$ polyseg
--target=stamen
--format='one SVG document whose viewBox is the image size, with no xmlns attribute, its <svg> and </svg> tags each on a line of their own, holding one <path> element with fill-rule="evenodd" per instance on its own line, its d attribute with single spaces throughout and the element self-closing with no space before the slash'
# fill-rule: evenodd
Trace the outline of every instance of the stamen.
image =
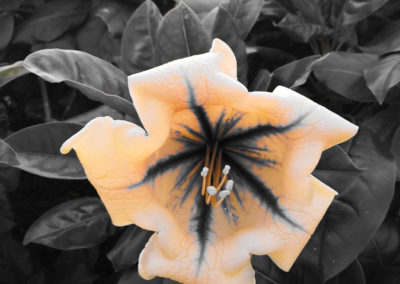
<svg viewBox="0 0 400 284">
<path fill-rule="evenodd" d="M 209 168 L 207 167 L 203 167 L 203 168 L 200 175 L 203 177 L 202 185 L 202 189 L 201 193 L 203 197 L 205 193 L 205 192 L 207 175 L 209 171 Z"/>
<path fill-rule="evenodd" d="M 207 189 L 208 195 L 206 199 L 206 204 L 209 204 L 212 196 L 216 195 L 217 191 L 215 187 L 213 186 L 208 186 Z"/>
<path fill-rule="evenodd" d="M 222 172 L 223 172 L 224 175 L 228 175 L 231 167 L 229 165 L 225 165 L 225 166 Z"/>
<path fill-rule="evenodd" d="M 203 177 L 206 177 L 209 171 L 209 168 L 205 167 L 203 167 L 203 168 L 200 175 Z"/>
<path fill-rule="evenodd" d="M 233 184 L 234 184 L 233 180 L 228 180 L 225 187 L 226 190 L 231 191 L 233 188 Z"/>
<path fill-rule="evenodd" d="M 215 205 L 215 206 L 219 206 L 223 201 L 226 197 L 230 195 L 230 191 L 228 190 L 221 190 L 223 191 L 219 192 L 218 196 L 219 198 L 218 202 Z"/>
</svg>

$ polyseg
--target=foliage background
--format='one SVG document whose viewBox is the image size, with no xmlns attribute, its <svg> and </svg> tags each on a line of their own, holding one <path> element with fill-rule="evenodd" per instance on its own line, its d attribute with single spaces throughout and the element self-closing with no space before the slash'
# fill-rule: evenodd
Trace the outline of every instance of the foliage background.
<svg viewBox="0 0 400 284">
<path fill-rule="evenodd" d="M 400 144 L 400 2 L 396 0 L 272 0 L 188 1 L 174 9 L 175 2 L 171 0 L 152 1 L 134 0 L 31 0 L 0 0 L 0 161 L 0 282 L 6 284 L 83 283 L 147 283 L 138 276 L 136 259 L 151 233 L 134 226 L 119 228 L 112 225 L 104 208 L 74 155 L 60 156 L 59 151 L 60 144 L 93 117 L 105 115 L 140 123 L 131 103 L 126 84 L 126 75 L 142 71 L 174 59 L 205 52 L 210 48 L 211 38 L 219 37 L 228 43 L 235 52 L 239 66 L 239 80 L 251 90 L 272 91 L 277 84 L 292 88 L 360 126 L 359 134 L 350 141 L 324 152 L 314 174 L 340 192 L 290 272 L 283 273 L 266 257 L 252 257 L 258 283 L 356 283 L 400 283 L 399 227 L 400 205 L 399 186 Z M 158 278 L 148 283 L 174 283 L 170 280 Z"/>
</svg>

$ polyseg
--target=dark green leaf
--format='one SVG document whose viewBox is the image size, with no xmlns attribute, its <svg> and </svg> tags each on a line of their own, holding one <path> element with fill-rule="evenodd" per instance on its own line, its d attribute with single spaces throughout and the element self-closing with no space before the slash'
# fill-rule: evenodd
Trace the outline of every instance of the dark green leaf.
<svg viewBox="0 0 400 284">
<path fill-rule="evenodd" d="M 236 28 L 239 34 L 244 41 L 256 22 L 261 12 L 263 5 L 264 0 L 231 0 L 220 5 L 229 13 L 232 18 Z"/>
<path fill-rule="evenodd" d="M 137 118 L 133 105 L 129 102 L 130 98 L 127 83 L 127 78 L 123 72 L 111 64 L 105 61 L 81 51 L 50 49 L 46 50 L 41 50 L 31 54 L 24 61 L 24 67 L 45 80 L 54 83 L 64 82 L 70 86 L 78 89 L 89 98 L 103 103 L 123 113 L 125 113 Z"/>
<path fill-rule="evenodd" d="M 274 89 L 278 85 L 282 85 L 292 89 L 302 85 L 306 82 L 312 70 L 312 67 L 315 61 L 321 57 L 318 55 L 312 55 L 289 63 L 278 68 L 272 72 L 271 77 L 271 81 L 269 85 L 269 89 Z"/>
<path fill-rule="evenodd" d="M 121 47 L 122 65 L 126 74 L 132 74 L 152 68 L 156 66 L 156 55 L 155 48 L 156 32 L 162 17 L 161 13 L 155 4 L 151 0 L 147 0 L 133 13 L 127 24 L 123 33 Z"/>
<path fill-rule="evenodd" d="M 176 8 L 167 13 L 161 22 L 156 37 L 156 45 L 157 63 L 162 64 L 173 60 L 207 52 L 211 46 L 211 39 L 195 13 L 184 3 L 180 2 Z"/>
<path fill-rule="evenodd" d="M 364 70 L 364 77 L 367 83 L 367 85 L 374 95 L 380 104 L 382 104 L 389 90 L 400 82 L 400 55 L 392 55 L 394 56 L 389 56 L 377 62 L 372 66 Z"/>
<path fill-rule="evenodd" d="M 370 42 L 366 46 L 360 47 L 361 50 L 367 53 L 383 54 L 398 50 L 400 49 L 400 21 L 393 21 L 388 24 L 382 28 Z"/>
<path fill-rule="evenodd" d="M 29 72 L 23 65 L 23 61 L 19 61 L 15 63 L 14 64 L 1 67 L 0 68 L 0 87 L 1 87 L 11 81 L 19 77 L 29 73 Z"/>
<path fill-rule="evenodd" d="M 345 52 L 332 52 L 324 56 L 313 64 L 312 69 L 316 78 L 327 86 L 327 87 L 341 95 L 352 100 L 364 102 L 368 102 L 375 101 L 374 96 L 368 88 L 365 80 L 363 76 L 363 71 L 372 66 L 378 61 L 378 56 L 370 54 L 353 53 Z"/>
<path fill-rule="evenodd" d="M 140 228 L 133 225 L 127 228 L 118 240 L 113 249 L 108 252 L 107 256 L 112 263 L 115 271 L 120 271 L 130 267 L 137 263 L 141 252 L 149 239 L 154 232 L 144 230 Z"/>
<path fill-rule="evenodd" d="M 349 284 L 347 283 L 356 284 L 365 284 L 366 282 L 363 269 L 361 265 L 358 260 L 353 261 L 348 267 L 339 274 L 328 281 L 327 280 L 326 284 Z"/>
<path fill-rule="evenodd" d="M 285 16 L 287 12 L 283 5 L 281 5 L 278 1 L 274 0 L 265 0 L 261 11 L 261 16 L 267 17 L 272 16 L 270 17 L 275 17 L 279 19 Z"/>
<path fill-rule="evenodd" d="M 349 0 L 345 2 L 342 13 L 343 13 L 343 17 L 342 24 L 347 25 L 356 23 L 366 18 L 385 4 L 389 0 Z"/>
<path fill-rule="evenodd" d="M 247 73 L 248 69 L 247 60 L 246 46 L 244 42 L 240 37 L 230 16 L 225 9 L 220 7 L 217 12 L 211 34 L 212 38 L 218 38 L 222 40 L 230 46 L 234 53 L 236 57 L 238 70 L 238 78 L 241 83 L 246 84 L 247 80 Z"/>
<path fill-rule="evenodd" d="M 399 113 L 398 106 L 392 106 L 388 108 L 379 112 L 362 123 L 362 126 L 368 128 L 374 132 L 379 139 L 388 145 L 391 145 L 392 140 L 394 134 L 400 123 L 400 117 Z"/>
<path fill-rule="evenodd" d="M 0 33 L 0 50 L 2 50 L 6 48 L 10 41 L 13 35 L 14 29 L 14 18 L 12 14 L 5 12 L 1 13 L 0 14 L 0 24 L 1 28 Z"/>
<path fill-rule="evenodd" d="M 28 230 L 23 241 L 25 245 L 32 242 L 63 250 L 68 250 L 86 248 L 98 245 L 106 239 L 113 233 L 114 229 L 109 216 L 107 212 L 99 198 L 85 197 L 63 203 L 51 209 L 46 212 L 34 222 Z"/>
<path fill-rule="evenodd" d="M 0 11 L 8 11 L 13 10 L 17 8 L 22 4 L 23 0 L 0 0 Z"/>
<path fill-rule="evenodd" d="M 41 43 L 33 44 L 31 50 L 33 51 L 37 51 L 43 49 L 49 49 L 53 48 L 62 49 L 77 49 L 75 39 L 75 37 L 70 34 L 66 33 L 60 37 L 55 40 L 50 42 Z"/>
<path fill-rule="evenodd" d="M 323 26 L 325 25 L 319 3 L 320 0 L 291 0 L 291 1 L 293 5 L 307 22 L 317 24 Z"/>
<path fill-rule="evenodd" d="M 87 6 L 85 2 L 78 0 L 72 0 L 68 1 L 60 0 L 56 0 L 48 2 L 36 10 L 34 14 L 20 26 L 17 29 L 13 42 L 18 43 L 24 43 L 47 42 L 52 41 L 62 34 L 66 31 L 80 24 L 85 18 L 87 14 Z"/>
<path fill-rule="evenodd" d="M 400 240 L 399 223 L 395 218 L 388 216 L 370 240 L 359 257 L 370 262 L 377 267 L 383 267 L 388 264 L 392 263 L 392 262 L 398 255 L 400 247 Z"/>
<path fill-rule="evenodd" d="M 163 278 L 161 278 L 157 277 L 151 280 L 146 280 L 141 277 L 138 272 L 138 268 L 136 266 L 131 268 L 124 271 L 121 276 L 117 284 L 162 284 L 163 282 Z"/>
<path fill-rule="evenodd" d="M 118 61 L 119 51 L 120 47 L 118 42 L 107 29 L 106 25 L 100 18 L 96 17 L 92 17 L 85 22 L 85 23 L 79 30 L 76 37 L 76 41 L 78 49 L 82 51 L 86 52 L 110 62 L 114 62 Z"/>
<path fill-rule="evenodd" d="M 394 134 L 392 141 L 391 147 L 391 151 L 394 157 L 398 167 L 400 167 L 400 127 L 397 127 L 397 129 L 395 133 Z"/>
<path fill-rule="evenodd" d="M 0 162 L 26 171 L 43 177 L 63 179 L 86 179 L 85 174 L 79 162 L 75 156 L 71 155 L 61 155 L 59 150 L 63 142 L 81 129 L 82 125 L 62 122 L 57 122 L 53 123 L 41 124 L 25 128 L 16 132 L 9 136 L 4 140 L 0 140 Z"/>
<path fill-rule="evenodd" d="M 128 21 L 130 17 L 135 9 L 135 6 L 119 1 L 104 1 L 100 5 L 96 7 L 96 11 L 94 12 L 95 16 L 100 17 L 106 24 L 109 32 L 114 36 L 121 36 Z"/>
<path fill-rule="evenodd" d="M 333 30 L 327 27 L 320 24 L 317 24 L 306 22 L 300 16 L 288 13 L 276 26 L 283 30 L 289 37 L 295 41 L 306 43 L 318 36 L 326 36 L 332 34 Z"/>
<path fill-rule="evenodd" d="M 257 74 L 252 83 L 249 89 L 252 91 L 267 91 L 268 87 L 270 83 L 271 78 L 271 74 L 268 70 L 264 69 L 261 69 Z"/>
<path fill-rule="evenodd" d="M 346 192 L 360 175 L 363 170 L 357 167 L 350 158 L 345 151 L 343 151 L 341 147 L 335 146 L 323 152 L 320 160 L 316 168 L 313 173 L 313 175 L 328 185 L 335 189 L 340 190 L 340 194 Z"/>
<path fill-rule="evenodd" d="M 321 278 L 325 280 L 330 278 L 342 271 L 357 257 L 382 222 L 385 217 L 394 193 L 395 173 L 395 164 L 386 146 L 381 143 L 370 130 L 361 128 L 350 147 L 349 154 L 357 167 L 366 169 L 347 191 L 335 187 L 341 194 L 335 199 L 315 232 L 301 254 L 299 262 L 315 271 L 322 271 Z"/>
<path fill-rule="evenodd" d="M 10 232 L 8 233 L 0 234 L 0 278 L 2 284 L 12 284 L 27 283 L 28 280 L 33 271 L 33 266 L 31 257 L 28 249 L 22 245 L 20 241 L 15 239 L 15 238 Z"/>
</svg>

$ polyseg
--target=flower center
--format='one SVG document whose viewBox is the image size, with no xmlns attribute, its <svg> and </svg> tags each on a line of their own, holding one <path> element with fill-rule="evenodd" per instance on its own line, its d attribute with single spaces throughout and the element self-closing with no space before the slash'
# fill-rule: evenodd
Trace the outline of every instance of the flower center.
<svg viewBox="0 0 400 284">
<path fill-rule="evenodd" d="M 221 171 L 222 150 L 218 150 L 218 142 L 211 148 L 209 145 L 207 148 L 204 166 L 200 174 L 202 178 L 202 187 L 201 192 L 202 196 L 205 196 L 205 201 L 207 205 L 211 204 L 215 207 L 220 205 L 223 201 L 223 200 L 229 196 L 232 190 L 233 186 L 233 180 L 228 180 L 228 176 L 230 169 L 230 165 L 225 165 Z"/>
</svg>

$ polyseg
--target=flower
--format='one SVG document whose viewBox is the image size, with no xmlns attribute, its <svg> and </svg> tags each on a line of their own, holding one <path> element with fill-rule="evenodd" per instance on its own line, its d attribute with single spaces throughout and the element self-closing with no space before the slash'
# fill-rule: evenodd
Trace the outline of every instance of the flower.
<svg viewBox="0 0 400 284">
<path fill-rule="evenodd" d="M 61 152 L 67 154 L 73 147 L 83 165 L 89 180 L 97 190 L 115 225 L 121 226 L 133 224 L 155 232 L 140 255 L 139 274 L 147 280 L 157 276 L 171 278 L 182 283 L 254 283 L 254 273 L 250 261 L 251 254 L 268 255 L 281 269 L 288 271 L 307 242 L 335 196 L 335 191 L 311 175 L 323 150 L 349 139 L 357 132 L 357 127 L 332 112 L 291 90 L 280 86 L 272 92 L 249 92 L 236 78 L 236 60 L 230 48 L 222 40 L 215 39 L 210 52 L 174 61 L 147 71 L 129 76 L 129 86 L 133 101 L 145 129 L 127 121 L 113 120 L 108 117 L 96 118 L 62 145 Z"/>
</svg>

